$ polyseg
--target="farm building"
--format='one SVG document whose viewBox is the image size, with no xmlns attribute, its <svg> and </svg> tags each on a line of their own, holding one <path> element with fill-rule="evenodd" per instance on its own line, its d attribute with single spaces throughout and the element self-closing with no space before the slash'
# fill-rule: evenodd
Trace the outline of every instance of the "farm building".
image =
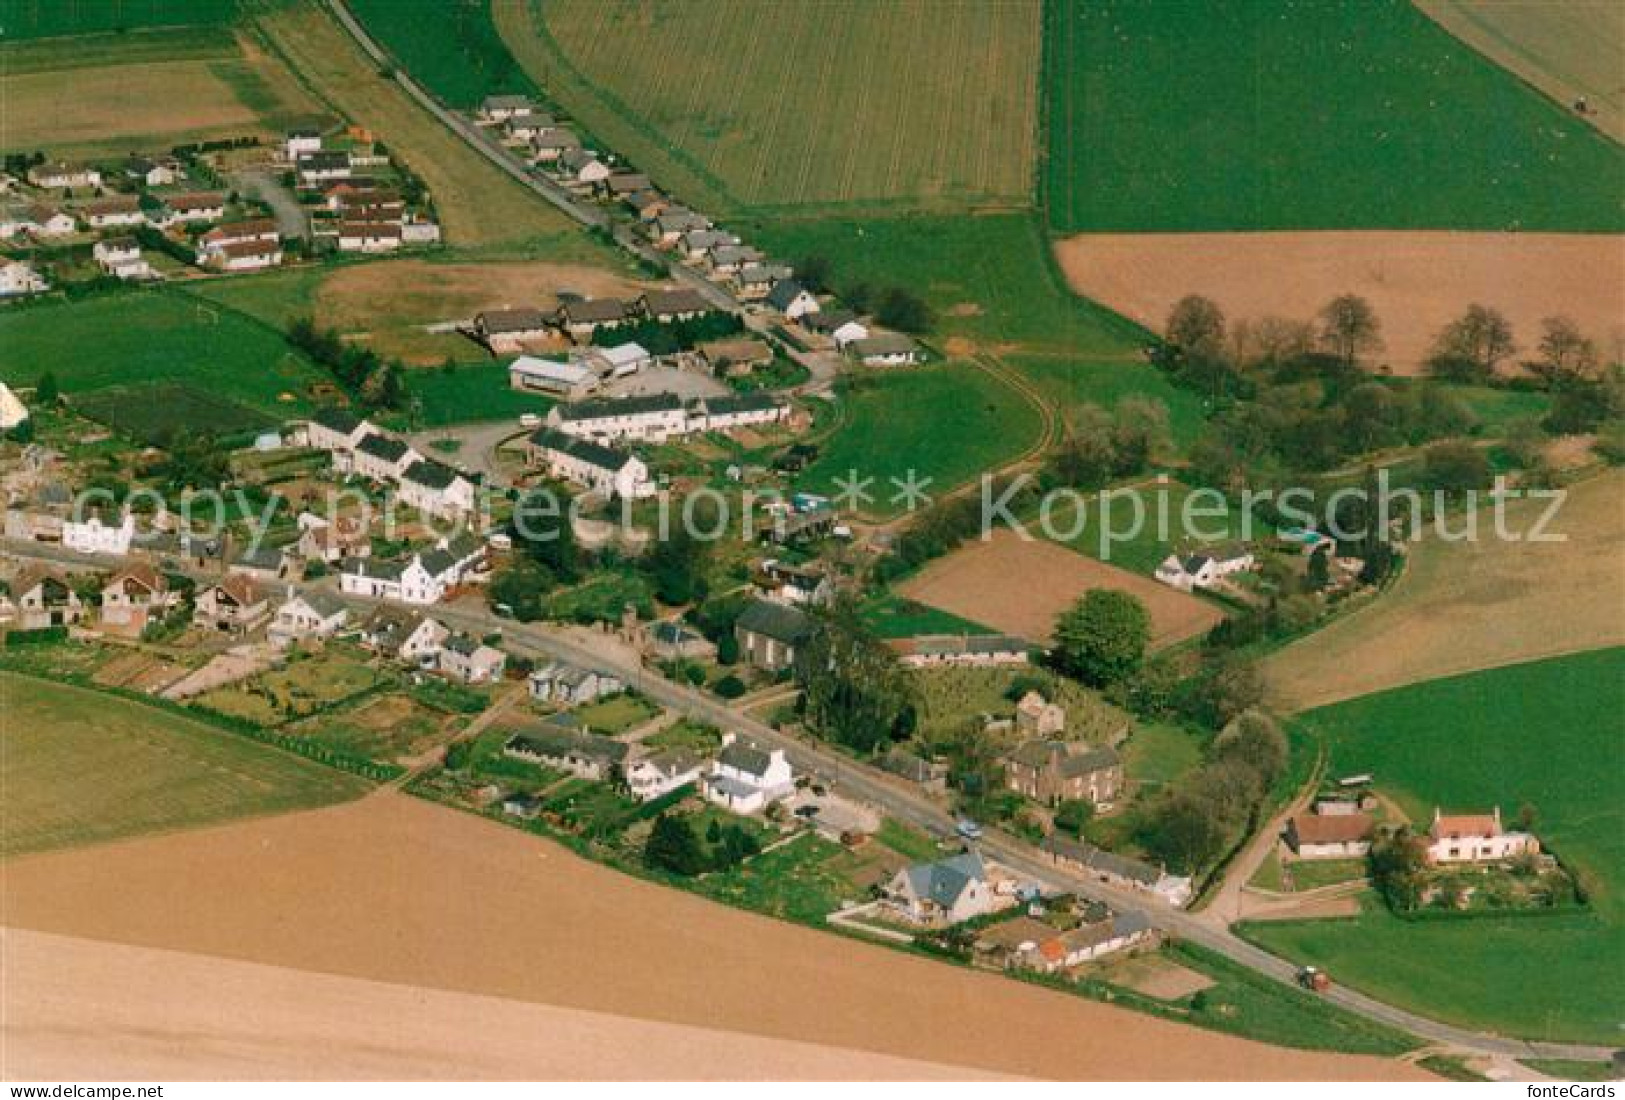
<svg viewBox="0 0 1625 1100">
<path fill-rule="evenodd" d="M 582 148 L 582 143 L 579 137 L 569 129 L 553 126 L 535 128 L 527 135 L 520 130 L 516 131 L 512 136 L 529 142 L 533 158 L 536 162 L 547 163 L 558 160 L 565 153 Z"/>
<path fill-rule="evenodd" d="M 547 722 L 540 723 L 510 737 L 502 749 L 506 755 L 570 774 L 582 779 L 602 782 L 619 770 L 629 751 L 624 742 Z"/>
<path fill-rule="evenodd" d="M 771 364 L 774 357 L 773 349 L 766 342 L 759 339 L 742 337 L 708 342 L 699 345 L 697 349 L 712 372 L 734 377 L 749 375 L 757 368 Z"/>
<path fill-rule="evenodd" d="M 509 365 L 509 382 L 512 389 L 552 394 L 570 399 L 581 399 L 598 387 L 600 379 L 599 372 L 575 357 L 563 362 L 529 356 L 521 356 Z"/>
<path fill-rule="evenodd" d="M 1284 833 L 1287 844 L 1300 859 L 1310 860 L 1361 857 L 1369 852 L 1375 823 L 1371 816 L 1363 813 L 1341 814 L 1314 814 L 1296 814 L 1288 820 Z"/>
<path fill-rule="evenodd" d="M 527 342 L 548 340 L 551 335 L 552 316 L 542 310 L 527 308 L 489 310 L 475 315 L 474 322 L 474 335 L 493 352 L 498 354 L 519 352 Z"/>
<path fill-rule="evenodd" d="M 955 635 L 924 635 L 890 640 L 888 644 L 897 651 L 903 664 L 912 668 L 939 667 L 986 667 L 1023 665 L 1029 662 L 1030 644 L 1023 639 L 1008 635 L 992 634 L 959 634 Z"/>
<path fill-rule="evenodd" d="M 867 366 L 885 366 L 917 364 L 923 361 L 924 353 L 918 344 L 908 336 L 895 333 L 880 333 L 850 341 L 844 348 Z"/>
<path fill-rule="evenodd" d="M 290 131 L 284 141 L 283 152 L 288 163 L 295 164 L 303 157 L 319 152 L 323 147 L 323 138 L 319 130 L 311 128 L 302 128 Z"/>
</svg>

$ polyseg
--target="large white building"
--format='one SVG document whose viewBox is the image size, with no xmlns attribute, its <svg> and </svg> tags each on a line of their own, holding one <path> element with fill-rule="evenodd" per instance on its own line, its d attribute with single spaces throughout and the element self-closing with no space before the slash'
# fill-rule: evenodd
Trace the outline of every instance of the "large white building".
<svg viewBox="0 0 1625 1100">
<path fill-rule="evenodd" d="M 443 599 L 449 589 L 475 576 L 484 565 L 485 547 L 482 541 L 471 533 L 466 532 L 448 540 L 443 540 L 432 550 L 413 554 L 408 560 L 382 561 L 370 557 L 346 559 L 340 566 L 340 588 L 347 594 L 400 601 L 404 603 L 422 605 L 435 603 Z"/>
<path fill-rule="evenodd" d="M 566 434 L 601 441 L 631 439 L 661 442 L 688 433 L 688 413 L 681 398 L 674 394 L 659 393 L 619 398 L 592 399 L 555 407 L 548 415 L 548 426 Z"/>
<path fill-rule="evenodd" d="M 1539 843 L 1533 835 L 1523 832 L 1508 832 L 1503 827 L 1499 806 L 1490 814 L 1458 815 L 1443 815 L 1437 807 L 1429 832 L 1428 859 L 1434 863 L 1493 862 L 1540 851 Z"/>
<path fill-rule="evenodd" d="M 529 438 L 527 445 L 530 464 L 546 469 L 549 476 L 571 482 L 607 496 L 625 499 L 640 499 L 654 494 L 656 487 L 650 479 L 647 465 L 634 454 L 548 428 L 542 428 Z"/>
</svg>

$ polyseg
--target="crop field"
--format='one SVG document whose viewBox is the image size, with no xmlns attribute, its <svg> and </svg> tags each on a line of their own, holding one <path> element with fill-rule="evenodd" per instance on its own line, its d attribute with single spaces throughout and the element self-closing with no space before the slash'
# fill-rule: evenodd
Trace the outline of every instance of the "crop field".
<svg viewBox="0 0 1625 1100">
<path fill-rule="evenodd" d="M 0 0 L 0 22 L 9 41 L 177 26 L 219 26 L 231 23 L 237 14 L 238 0 Z"/>
<path fill-rule="evenodd" d="M 449 243 L 466 244 L 520 242 L 542 235 L 551 235 L 573 226 L 564 215 L 490 164 L 421 108 L 395 82 L 384 79 L 358 46 L 321 7 L 297 5 L 276 8 L 258 16 L 255 23 L 272 50 L 304 78 L 315 94 L 343 116 L 374 131 L 396 157 L 430 188 Z"/>
<path fill-rule="evenodd" d="M 1051 224 L 1059 232 L 1376 228 L 1423 228 L 1617 231 L 1625 227 L 1618 186 L 1625 151 L 1449 35 L 1404 0 L 1320 0 L 1287 6 L 1232 0 L 1203 4 L 1150 4 L 1123 0 L 1056 0 L 1046 26 L 1047 137 L 1046 196 Z"/>
<path fill-rule="evenodd" d="M 1625 944 L 1625 745 L 1619 737 L 1620 715 L 1625 712 L 1625 649 L 1614 648 L 1419 683 L 1313 711 L 1304 717 L 1328 739 L 1333 775 L 1366 770 L 1411 818 L 1425 823 L 1436 805 L 1459 812 L 1482 811 L 1497 805 L 1511 815 L 1526 801 L 1537 809 L 1536 834 L 1573 869 L 1590 895 L 1591 911 L 1450 921 L 1403 921 L 1374 906 L 1355 919 L 1254 925 L 1248 935 L 1287 957 L 1322 964 L 1341 980 L 1397 1004 L 1472 1027 L 1533 1037 L 1614 1043 L 1625 1011 L 1625 982 L 1616 981 Z"/>
<path fill-rule="evenodd" d="M 1038 539 L 1025 540 L 1012 531 L 1000 529 L 988 539 L 971 542 L 897 586 L 902 596 L 1043 645 L 1050 641 L 1056 617 L 1091 588 L 1108 588 L 1132 593 L 1144 602 L 1152 620 L 1152 646 L 1166 645 L 1203 633 L 1223 618 L 1216 606 L 1140 575 L 1084 556 L 1060 545 Z"/>
<path fill-rule="evenodd" d="M 1384 349 L 1377 359 L 1398 374 L 1419 374 L 1440 330 L 1475 303 L 1497 308 L 1511 321 L 1522 353 L 1532 357 L 1543 318 L 1567 315 L 1602 346 L 1609 347 L 1625 335 L 1616 289 L 1625 283 L 1625 253 L 1618 236 L 1594 234 L 1416 232 L 1307 232 L 1255 234 L 1193 233 L 1082 234 L 1057 245 L 1060 263 L 1073 290 L 1159 331 L 1176 301 L 1191 293 L 1215 299 L 1232 321 L 1273 315 L 1308 321 L 1337 294 L 1356 293 L 1368 299 L 1379 318 Z"/>
<path fill-rule="evenodd" d="M 490 0 L 350 0 L 349 8 L 374 39 L 390 52 L 410 75 L 450 107 L 471 110 L 487 95 L 510 93 L 537 95 L 539 91 L 507 50 L 492 21 Z"/>
<path fill-rule="evenodd" d="M 1039 413 L 1023 396 L 977 368 L 964 364 L 951 363 L 866 376 L 844 393 L 846 421 L 796 483 L 801 490 L 821 493 L 840 492 L 836 479 L 846 480 L 851 473 L 875 479 L 868 491 L 875 498 L 860 509 L 868 514 L 893 515 L 903 511 L 903 503 L 894 499 L 899 488 L 892 480 L 914 475 L 931 479 L 925 491 L 935 496 L 1015 458 L 1039 441 Z"/>
<path fill-rule="evenodd" d="M 1625 624 L 1618 611 L 1625 603 L 1625 580 L 1617 566 L 1618 548 L 1625 539 L 1625 511 L 1618 506 L 1625 475 L 1610 473 L 1573 486 L 1547 532 L 1565 538 L 1563 542 L 1510 541 L 1494 537 L 1492 516 L 1483 514 L 1477 542 L 1427 537 L 1410 547 L 1403 574 L 1380 600 L 1269 656 L 1262 667 L 1282 704 L 1302 709 L 1417 681 L 1586 649 L 1625 644 Z M 1527 534 L 1549 502 L 1527 499 L 1507 505 L 1507 530 Z"/>
<path fill-rule="evenodd" d="M 359 796 L 367 787 L 362 781 L 174 714 L 92 690 L 0 672 L 0 694 L 7 721 L 0 723 L 0 786 L 6 791 L 4 830 L 0 832 L 0 856 L 103 842 L 128 835 L 211 824 L 236 818 L 313 807 Z"/>
<path fill-rule="evenodd" d="M 1417 8 L 1459 39 L 1549 96 L 1566 110 L 1582 96 L 1589 105 L 1583 117 L 1615 140 L 1625 142 L 1625 85 L 1620 82 L 1618 44 L 1625 39 L 1625 9 L 1610 0 L 1566 0 L 1561 5 L 1540 0 L 1415 0 Z"/>
<path fill-rule="evenodd" d="M 74 411 L 145 444 L 160 445 L 176 431 L 195 432 L 204 426 L 216 435 L 231 436 L 275 426 L 276 421 L 266 414 L 235 401 L 184 383 L 158 382 L 100 389 L 77 397 L 73 402 Z"/>
<path fill-rule="evenodd" d="M 185 295 L 161 291 L 122 293 L 71 303 L 38 306 L 0 314 L 0 379 L 13 386 L 33 387 L 44 372 L 52 372 L 67 397 L 109 387 L 162 381 L 206 388 L 213 394 L 281 417 L 308 407 L 309 387 L 326 376 L 287 346 L 278 332 L 231 310 L 202 303 Z M 95 352 L 88 354 L 83 337 L 89 331 L 97 334 Z"/>
<path fill-rule="evenodd" d="M 677 194 L 716 212 L 835 205 L 951 208 L 1028 201 L 1036 155 L 1037 75 L 1040 49 L 1041 5 L 1035 0 L 980 4 L 901 0 L 881 5 L 849 0 L 765 9 L 746 0 L 629 2 L 625 0 L 495 0 L 493 14 L 509 49 L 530 74 L 601 138 Z"/>
</svg>

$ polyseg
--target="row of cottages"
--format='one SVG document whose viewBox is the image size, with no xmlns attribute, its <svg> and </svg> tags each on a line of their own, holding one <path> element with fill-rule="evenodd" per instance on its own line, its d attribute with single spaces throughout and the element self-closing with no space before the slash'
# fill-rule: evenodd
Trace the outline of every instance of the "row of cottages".
<svg viewBox="0 0 1625 1100">
<path fill-rule="evenodd" d="M 900 662 L 907 668 L 962 667 L 1008 667 L 1028 664 L 1031 645 L 1023 639 L 1009 635 L 991 634 L 961 634 L 957 635 L 927 635 L 889 640 L 887 644 L 898 654 Z"/>
<path fill-rule="evenodd" d="M 1122 792 L 1124 781 L 1122 762 L 1118 753 L 1111 746 L 1055 740 L 1033 740 L 1021 744 L 1005 757 L 1005 787 L 1029 799 L 1052 807 L 1066 801 L 1085 800 L 1100 809 L 1109 808 Z"/>
<path fill-rule="evenodd" d="M 1102 911 L 1089 915 L 1079 927 L 1063 931 L 1027 916 L 993 925 L 979 936 L 975 947 L 1009 967 L 1048 973 L 1061 972 L 1130 948 L 1151 945 L 1155 940 L 1155 932 L 1148 916 L 1142 911 L 1118 912 Z"/>
<path fill-rule="evenodd" d="M 220 224 L 199 237 L 196 258 L 198 266 L 226 272 L 257 270 L 279 265 L 283 259 L 283 251 L 276 222 L 268 217 Z"/>
<path fill-rule="evenodd" d="M 580 706 L 624 690 L 623 682 L 615 676 L 558 662 L 553 662 L 532 672 L 527 679 L 528 694 L 537 702 L 565 707 Z"/>
<path fill-rule="evenodd" d="M 344 559 L 340 565 L 340 588 L 347 594 L 419 605 L 433 604 L 443 599 L 449 590 L 478 576 L 486 565 L 486 544 L 471 532 L 465 531 L 451 538 L 439 540 L 434 548 L 402 560 L 382 561 L 369 557 Z"/>
<path fill-rule="evenodd" d="M 926 927 L 943 927 L 982 917 L 1013 905 L 1016 900 L 1012 892 L 1001 891 L 989 867 L 980 854 L 972 851 L 930 862 L 911 865 L 899 870 L 883 889 L 884 895 L 890 908 L 912 923 Z"/>
<path fill-rule="evenodd" d="M 461 473 L 416 451 L 406 442 L 376 429 L 370 422 L 338 407 L 319 410 L 304 426 L 305 442 L 311 447 L 329 452 L 335 470 L 394 486 L 401 500 L 420 512 L 444 519 L 453 519 L 470 514 L 476 508 L 477 486 Z"/>
<path fill-rule="evenodd" d="M 748 605 L 734 622 L 734 633 L 742 658 L 752 667 L 775 673 L 791 668 L 800 649 L 814 632 L 815 621 L 799 608 L 787 604 L 765 600 L 757 600 Z"/>
<path fill-rule="evenodd" d="M 508 738 L 503 749 L 505 755 L 583 779 L 598 782 L 607 781 L 618 775 L 629 753 L 629 746 L 623 742 L 550 720 L 530 726 Z"/>
<path fill-rule="evenodd" d="M 380 607 L 373 612 L 361 626 L 358 640 L 365 649 L 406 665 L 423 668 L 434 667 L 438 662 L 439 653 L 451 633 L 444 625 L 427 615 L 393 607 Z"/>
<path fill-rule="evenodd" d="M 548 477 L 569 482 L 612 499 L 635 500 L 651 496 L 657 491 L 647 466 L 640 458 L 628 452 L 549 428 L 541 428 L 526 440 L 527 463 L 532 467 L 542 469 Z"/>
<path fill-rule="evenodd" d="M 100 170 L 88 165 L 56 160 L 30 166 L 26 174 L 29 183 L 36 187 L 44 189 L 69 189 L 98 188 L 102 186 L 103 176 Z"/>
<path fill-rule="evenodd" d="M 92 257 L 103 273 L 125 281 L 138 281 L 158 278 L 157 273 L 145 257 L 138 242 L 132 237 L 114 237 L 101 239 L 93 246 Z"/>
<path fill-rule="evenodd" d="M 763 391 L 697 398 L 687 402 L 674 393 L 658 393 L 615 398 L 594 398 L 556 406 L 548 413 L 547 425 L 562 433 L 604 442 L 635 440 L 657 443 L 699 432 L 735 430 L 742 427 L 776 424 L 790 417 L 790 405 Z"/>
<path fill-rule="evenodd" d="M 1086 842 L 1057 834 L 1051 834 L 1038 845 L 1056 864 L 1073 868 L 1095 876 L 1101 882 L 1147 892 L 1176 907 L 1183 907 L 1193 897 L 1192 880 L 1187 876 L 1171 876 L 1163 869 L 1133 858 L 1105 851 Z"/>
<path fill-rule="evenodd" d="M 1211 589 L 1227 578 L 1253 568 L 1256 563 L 1254 554 L 1244 546 L 1206 547 L 1199 551 L 1169 554 L 1157 567 L 1154 574 L 1155 579 L 1181 591 L 1189 592 L 1195 589 Z"/>
<path fill-rule="evenodd" d="M 722 749 L 701 781 L 701 793 L 705 799 L 734 813 L 745 815 L 763 811 L 770 805 L 791 796 L 795 790 L 795 775 L 783 749 L 770 749 L 730 733 L 724 735 Z"/>
</svg>

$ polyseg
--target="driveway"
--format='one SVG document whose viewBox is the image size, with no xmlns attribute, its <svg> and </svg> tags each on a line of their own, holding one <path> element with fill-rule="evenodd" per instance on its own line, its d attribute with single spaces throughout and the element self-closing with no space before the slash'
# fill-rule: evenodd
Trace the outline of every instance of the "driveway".
<svg viewBox="0 0 1625 1100">
<path fill-rule="evenodd" d="M 506 442 L 529 433 L 514 419 L 503 420 L 443 427 L 414 433 L 407 437 L 409 443 L 420 452 L 468 472 L 482 475 L 492 487 L 504 487 L 513 464 L 504 462 L 498 454 L 499 448 Z M 458 440 L 461 445 L 455 452 L 448 453 L 433 446 L 434 441 Z"/>
</svg>

